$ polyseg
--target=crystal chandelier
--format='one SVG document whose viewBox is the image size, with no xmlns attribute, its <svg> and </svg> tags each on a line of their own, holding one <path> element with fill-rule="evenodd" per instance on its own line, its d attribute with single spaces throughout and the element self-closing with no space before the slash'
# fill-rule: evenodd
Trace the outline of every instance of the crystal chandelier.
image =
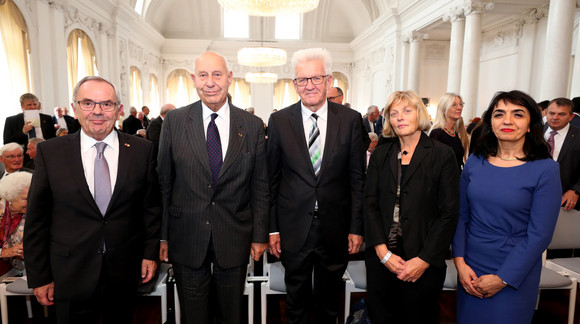
<svg viewBox="0 0 580 324">
<path fill-rule="evenodd" d="M 274 73 L 266 72 L 260 71 L 262 72 L 249 72 L 245 74 L 245 78 L 246 82 L 255 83 L 273 83 L 277 82 L 277 75 Z"/>
<path fill-rule="evenodd" d="M 298 14 L 308 12 L 316 9 L 319 3 L 319 0 L 218 0 L 218 2 L 223 8 L 246 13 L 253 16 L 273 16 L 287 14 Z"/>
<path fill-rule="evenodd" d="M 254 66 L 258 67 L 273 66 L 277 66 L 286 64 L 287 58 L 287 52 L 284 50 L 279 48 L 263 47 L 247 47 L 239 50 L 237 56 L 238 64 L 246 66 Z"/>
</svg>

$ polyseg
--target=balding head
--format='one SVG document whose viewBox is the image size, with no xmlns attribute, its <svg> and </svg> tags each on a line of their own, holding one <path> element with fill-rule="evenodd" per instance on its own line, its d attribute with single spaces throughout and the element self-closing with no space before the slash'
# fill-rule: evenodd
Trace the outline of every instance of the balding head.
<svg viewBox="0 0 580 324">
<path fill-rule="evenodd" d="M 160 116 L 164 118 L 167 113 L 172 110 L 176 109 L 176 108 L 173 104 L 167 103 L 161 107 Z"/>
</svg>

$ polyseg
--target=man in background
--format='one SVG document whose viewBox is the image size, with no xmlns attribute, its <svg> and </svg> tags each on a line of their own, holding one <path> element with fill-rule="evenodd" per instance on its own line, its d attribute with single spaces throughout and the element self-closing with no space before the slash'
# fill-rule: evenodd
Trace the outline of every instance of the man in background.
<svg viewBox="0 0 580 324">
<path fill-rule="evenodd" d="M 340 87 L 332 87 L 328 89 L 327 94 L 327 99 L 332 102 L 339 104 L 342 104 L 344 96 L 343 91 Z"/>
<path fill-rule="evenodd" d="M 37 144 L 44 141 L 44 139 L 38 138 L 31 138 L 27 146 L 27 155 L 29 156 L 29 160 L 28 161 L 24 163 L 24 167 L 29 169 L 34 170 L 35 166 L 34 160 L 36 156 L 36 148 Z"/>
<path fill-rule="evenodd" d="M 157 157 L 159 147 L 159 143 L 162 125 L 165 117 L 168 112 L 173 110 L 177 108 L 173 104 L 167 103 L 161 107 L 160 116 L 159 116 L 151 121 L 147 130 L 146 134 L 146 138 L 152 142 L 154 147 L 154 155 Z"/>
<path fill-rule="evenodd" d="M 130 114 L 123 122 L 123 132 L 124 132 L 130 135 L 135 135 L 137 132 L 137 130 L 143 128 L 141 122 L 137 117 L 138 113 L 135 107 L 131 107 L 130 110 Z"/>
<path fill-rule="evenodd" d="M 0 148 L 0 161 L 3 165 L 3 169 L 0 173 L 0 179 L 6 175 L 17 172 L 25 171 L 33 173 L 33 170 L 28 168 L 23 168 L 24 153 L 23 148 L 17 143 L 13 142 L 7 144 Z"/>
</svg>

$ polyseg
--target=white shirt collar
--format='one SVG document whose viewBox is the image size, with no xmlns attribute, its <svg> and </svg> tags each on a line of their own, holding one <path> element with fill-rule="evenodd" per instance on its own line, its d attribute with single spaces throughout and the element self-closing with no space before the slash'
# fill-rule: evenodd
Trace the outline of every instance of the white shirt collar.
<svg viewBox="0 0 580 324">
<path fill-rule="evenodd" d="M 93 147 L 96 143 L 101 142 L 105 143 L 111 148 L 115 150 L 118 149 L 118 133 L 114 130 L 102 141 L 98 141 L 93 138 L 89 136 L 81 129 L 80 135 L 81 147 L 81 153 L 83 154 Z"/>
<path fill-rule="evenodd" d="M 557 131 L 556 131 L 558 135 L 563 135 L 563 136 L 567 135 L 567 133 L 570 127 L 570 123 L 569 122 L 566 126 L 561 129 Z M 547 131 L 546 129 L 546 134 L 550 135 L 549 134 L 553 129 L 550 127 L 548 127 Z"/>
<path fill-rule="evenodd" d="M 317 114 L 319 119 L 326 120 L 327 120 L 328 112 L 328 102 L 329 101 L 325 100 L 323 105 L 315 112 L 314 112 L 306 107 L 301 100 L 301 112 L 303 117 L 303 121 L 309 119 L 312 114 L 315 113 Z"/>
<path fill-rule="evenodd" d="M 230 107 L 227 100 L 226 101 L 222 107 L 216 112 L 212 111 L 202 100 L 202 114 L 203 120 L 209 119 L 213 113 L 217 113 L 219 118 L 220 117 L 226 120 L 229 120 L 229 113 Z"/>
</svg>

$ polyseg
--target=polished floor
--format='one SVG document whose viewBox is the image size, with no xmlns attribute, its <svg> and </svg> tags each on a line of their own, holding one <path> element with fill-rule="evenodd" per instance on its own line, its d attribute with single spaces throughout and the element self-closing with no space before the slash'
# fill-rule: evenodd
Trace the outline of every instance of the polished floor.
<svg viewBox="0 0 580 324">
<path fill-rule="evenodd" d="M 567 323 L 568 303 L 568 293 L 560 290 L 554 290 L 552 291 L 543 291 L 541 294 L 540 302 L 532 323 L 535 324 L 552 324 Z M 49 324 L 56 323 L 54 315 L 54 310 L 50 309 L 48 318 L 44 318 L 42 306 L 33 301 L 33 318 L 27 320 L 25 302 L 24 297 L 8 297 L 9 313 L 9 322 L 15 324 Z M 134 324 L 161 324 L 160 297 L 138 297 L 137 307 L 134 318 Z M 268 309 L 267 324 L 286 324 L 285 314 L 284 295 L 268 295 Z M 455 323 L 455 302 L 456 296 L 455 292 L 443 292 L 440 300 L 441 310 L 439 323 Z M 577 296 L 575 320 L 574 323 L 578 323 L 580 319 L 580 291 Z M 365 293 L 353 294 L 353 303 L 365 297 Z M 259 292 L 256 290 L 256 297 L 255 306 L 259 308 Z M 255 324 L 259 323 L 259 309 L 256 308 Z M 340 321 L 342 324 L 342 317 Z"/>
</svg>

